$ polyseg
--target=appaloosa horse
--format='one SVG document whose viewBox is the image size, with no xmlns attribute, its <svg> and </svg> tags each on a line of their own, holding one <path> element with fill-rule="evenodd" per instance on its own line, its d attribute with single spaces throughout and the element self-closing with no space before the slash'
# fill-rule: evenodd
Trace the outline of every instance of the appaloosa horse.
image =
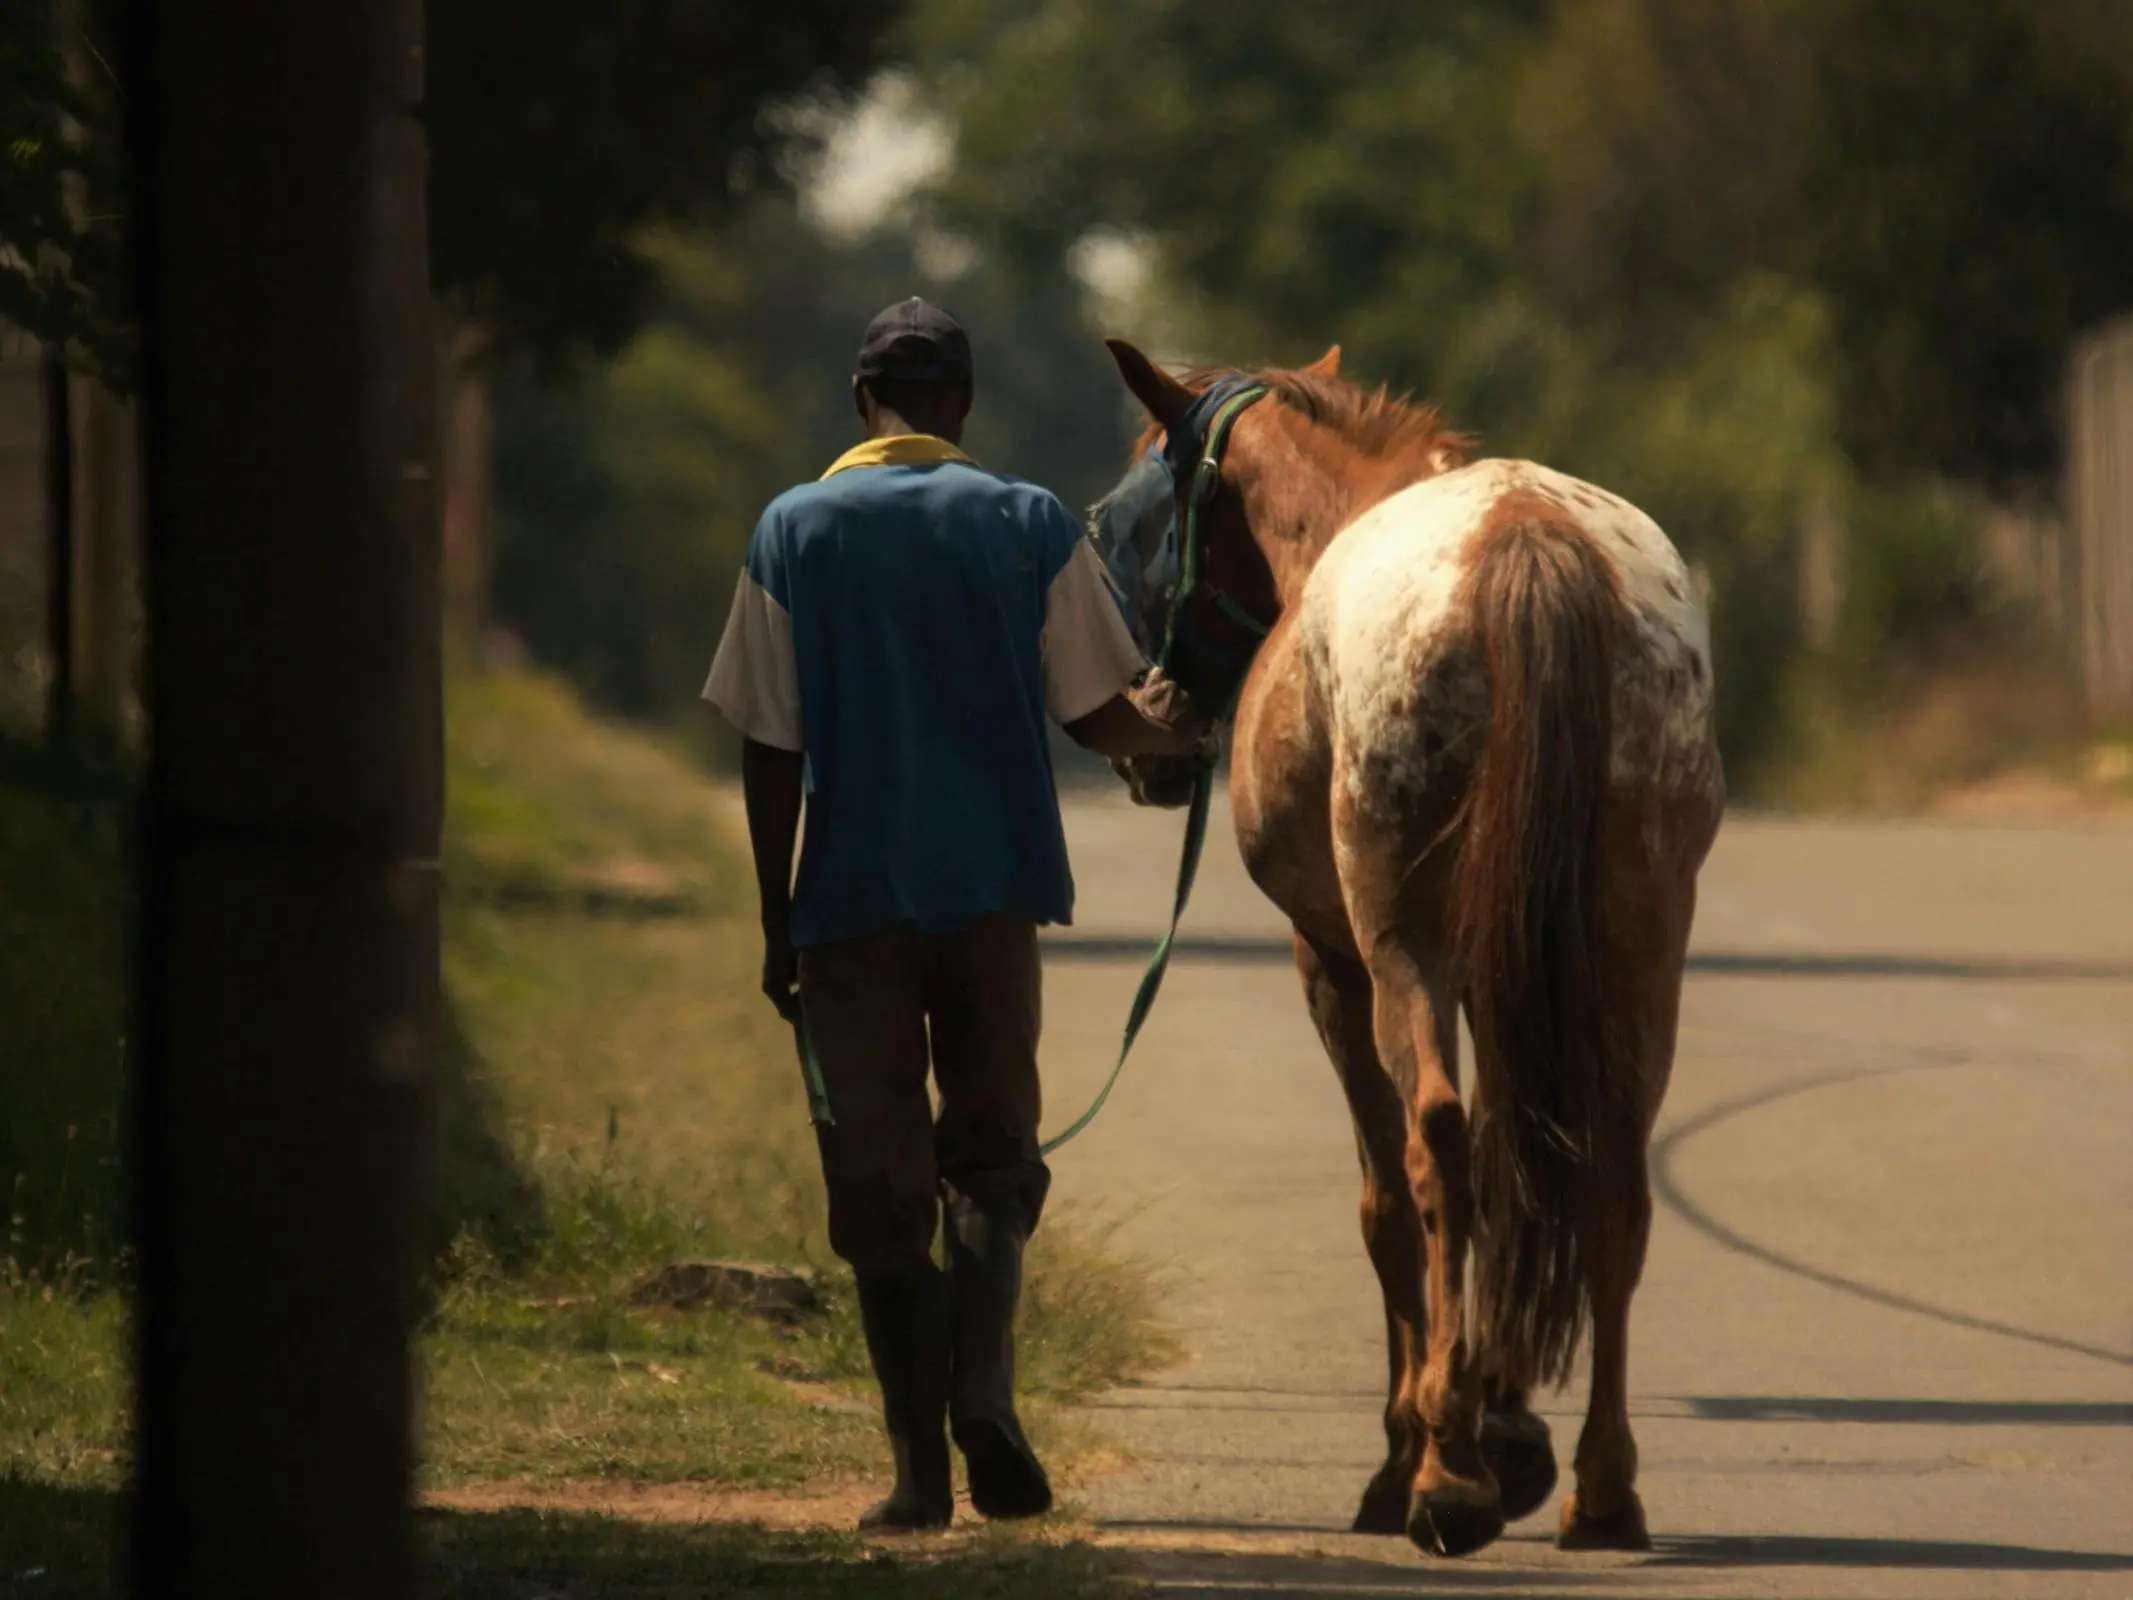
<svg viewBox="0 0 2133 1600">
<path fill-rule="evenodd" d="M 1430 410 L 1340 380 L 1337 348 L 1308 370 L 1170 376 L 1117 340 L 1108 343 L 1127 385 L 1154 418 L 1153 449 L 1103 508 L 1098 537 L 1151 644 L 1171 634 L 1170 671 L 1212 712 L 1234 701 L 1230 792 L 1242 858 L 1257 884 L 1291 920 L 1310 1011 L 1350 1102 L 1363 1170 L 1363 1236 L 1383 1291 L 1389 1348 L 1388 1457 L 1365 1491 L 1355 1525 L 1450 1555 L 1474 1550 L 1544 1503 L 1557 1478 L 1547 1426 L 1527 1408 L 1534 1386 L 1564 1381 L 1589 1317 L 1593 1333 L 1590 1401 L 1559 1526 L 1564 1548 L 1647 1548 L 1626 1399 L 1627 1318 L 1650 1232 L 1647 1143 L 1670 1073 L 1697 876 L 1724 809 L 1706 621 L 1678 554 L 1650 518 L 1615 495 L 1526 461 L 1474 460 Z M 1179 765 L 1148 760 L 1123 769 L 1140 800 L 1177 805 L 1191 784 Z M 1463 1005 L 1477 1056 L 1471 1111 L 1459 1097 L 1457 1016 Z M 1197 540 L 1177 588 L 1176 517 L 1197 498 Z"/>
</svg>

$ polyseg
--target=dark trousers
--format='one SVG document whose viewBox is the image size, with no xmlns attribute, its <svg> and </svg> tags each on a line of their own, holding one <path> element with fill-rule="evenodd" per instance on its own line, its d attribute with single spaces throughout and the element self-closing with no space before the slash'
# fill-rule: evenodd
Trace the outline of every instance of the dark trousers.
<svg viewBox="0 0 2133 1600">
<path fill-rule="evenodd" d="M 900 927 L 799 952 L 799 981 L 805 1022 L 822 1071 L 834 1124 L 817 1128 L 827 1187 L 831 1246 L 862 1276 L 891 1276 L 919 1269 L 929 1260 L 938 1222 L 942 1185 L 976 1201 L 1012 1203 L 1033 1231 L 1048 1191 L 1049 1173 L 1037 1149 L 1041 1102 L 1036 1056 L 1041 1020 L 1041 973 L 1034 923 L 1000 916 L 952 933 L 928 935 Z M 940 1094 L 937 1118 L 928 1094 L 929 1065 Z"/>
</svg>

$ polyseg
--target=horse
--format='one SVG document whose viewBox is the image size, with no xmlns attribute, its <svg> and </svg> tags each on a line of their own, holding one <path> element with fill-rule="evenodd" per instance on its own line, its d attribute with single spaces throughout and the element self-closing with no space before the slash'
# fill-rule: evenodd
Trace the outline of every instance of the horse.
<svg viewBox="0 0 2133 1600">
<path fill-rule="evenodd" d="M 1106 340 L 1123 380 L 1151 417 L 1136 467 L 1097 513 L 1128 621 L 1205 711 L 1229 713 L 1229 789 L 1240 854 L 1256 886 L 1289 918 L 1309 1012 L 1346 1094 L 1362 1169 L 1362 1236 L 1383 1295 L 1388 1356 L 1387 1455 L 1361 1496 L 1356 1531 L 1406 1535 L 1429 1554 L 1467 1554 L 1544 1504 L 1558 1482 L 1552 1439 L 1528 1400 L 1539 1384 L 1562 1385 L 1589 1324 L 1592 1386 L 1557 1541 L 1564 1549 L 1649 1549 L 1625 1386 L 1629 1311 L 1650 1236 L 1647 1148 L 1671 1068 L 1698 872 L 1719 830 L 1726 790 L 1713 728 L 1709 624 L 1679 554 L 1651 518 L 1614 494 L 1528 461 L 1482 459 L 1428 407 L 1341 379 L 1338 346 L 1306 369 L 1169 374 L 1125 340 Z M 1181 805 L 1196 776 L 1178 757 L 1118 764 L 1137 802 Z M 1476 1054 L 1471 1109 L 1460 1098 L 1458 1017 L 1463 1009 Z"/>
</svg>

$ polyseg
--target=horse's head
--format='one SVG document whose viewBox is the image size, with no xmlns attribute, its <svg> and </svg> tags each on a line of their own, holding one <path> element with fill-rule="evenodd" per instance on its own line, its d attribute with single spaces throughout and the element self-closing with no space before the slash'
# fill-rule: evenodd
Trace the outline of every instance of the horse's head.
<svg viewBox="0 0 2133 1600">
<path fill-rule="evenodd" d="M 1249 657 L 1282 608 L 1275 577 L 1254 535 L 1239 480 L 1251 472 L 1264 422 L 1252 407 L 1281 378 L 1338 376 L 1339 347 L 1299 374 L 1252 375 L 1216 367 L 1173 378 L 1126 340 L 1106 340 L 1127 386 L 1151 416 L 1126 474 L 1094 510 L 1092 532 L 1122 597 L 1129 624 L 1152 659 L 1169 643 L 1186 653 L 1165 666 L 1205 709 L 1219 713 L 1221 705 L 1205 705 L 1210 691 L 1234 691 L 1235 682 L 1216 682 Z M 1198 547 L 1189 592 L 1179 592 L 1187 556 L 1184 536 L 1197 514 Z M 1204 645 L 1216 660 L 1194 660 L 1194 645 Z"/>
<path fill-rule="evenodd" d="M 1470 441 L 1444 428 L 1434 410 L 1382 389 L 1368 390 L 1340 378 L 1338 346 L 1307 368 L 1250 373 L 1217 367 L 1173 377 L 1124 340 L 1105 341 L 1124 380 L 1151 418 L 1127 475 L 1094 511 L 1091 533 L 1117 586 L 1122 610 L 1145 650 L 1212 720 L 1226 721 L 1257 650 L 1336 532 L 1361 511 L 1414 482 L 1464 464 Z M 1164 780 L 1158 763 L 1135 762 L 1127 774 L 1136 796 L 1155 803 L 1181 803 L 1191 785 Z"/>
<path fill-rule="evenodd" d="M 1139 643 L 1212 719 L 1226 718 L 1259 644 L 1280 614 L 1281 600 L 1273 573 L 1254 536 L 1237 478 L 1250 410 L 1269 391 L 1266 382 L 1215 368 L 1180 379 L 1165 373 L 1128 341 L 1106 340 L 1125 382 L 1152 417 L 1126 474 L 1091 513 L 1091 535 L 1112 577 L 1124 614 Z M 1114 763 L 1137 803 L 1182 806 L 1190 795 L 1197 764 L 1189 758 L 1165 757 Z M 1337 346 L 1307 372 L 1330 380 L 1338 372 Z"/>
</svg>

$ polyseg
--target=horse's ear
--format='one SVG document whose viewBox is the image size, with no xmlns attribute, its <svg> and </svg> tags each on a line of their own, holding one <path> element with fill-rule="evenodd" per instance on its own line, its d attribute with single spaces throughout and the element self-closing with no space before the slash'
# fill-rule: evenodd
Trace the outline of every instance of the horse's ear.
<svg viewBox="0 0 2133 1600">
<path fill-rule="evenodd" d="M 1303 370 L 1312 375 L 1327 379 L 1338 378 L 1340 370 L 1341 348 L 1337 343 L 1330 346 L 1323 356 Z"/>
<path fill-rule="evenodd" d="M 1140 401 L 1159 425 L 1167 429 L 1188 411 L 1194 400 L 1192 392 L 1184 385 L 1164 372 L 1136 347 L 1124 339 L 1106 338 L 1104 342 L 1115 362 L 1127 387 Z"/>
</svg>

